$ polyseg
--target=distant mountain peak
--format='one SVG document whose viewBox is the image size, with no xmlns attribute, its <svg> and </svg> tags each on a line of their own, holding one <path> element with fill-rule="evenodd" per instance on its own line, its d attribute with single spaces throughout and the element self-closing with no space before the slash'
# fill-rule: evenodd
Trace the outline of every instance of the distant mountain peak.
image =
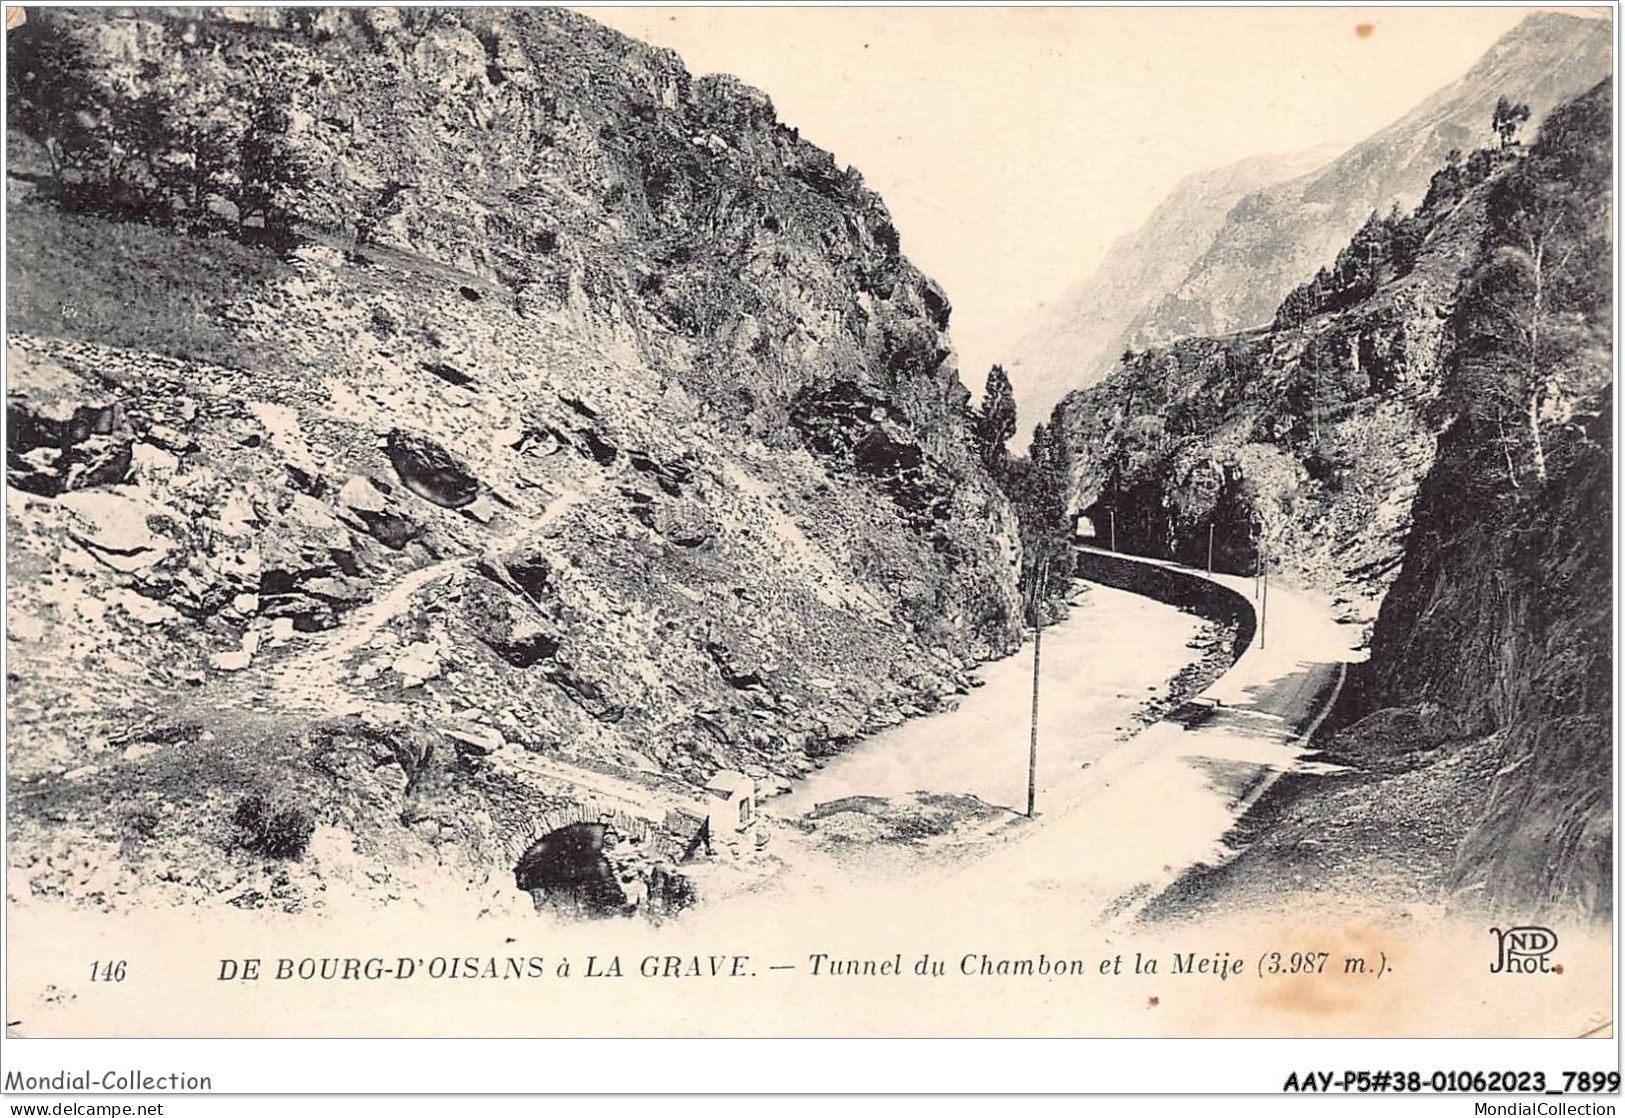
<svg viewBox="0 0 1625 1118">
<path fill-rule="evenodd" d="M 1391 124 L 1343 152 L 1244 161 L 1183 179 L 1141 228 L 1117 240 L 1093 276 L 1047 308 L 1008 361 L 1024 429 L 1047 417 L 1048 409 L 1069 389 L 1089 386 L 1110 370 L 1122 351 L 1190 336 L 1231 332 L 1268 322 L 1285 294 L 1330 261 L 1372 211 L 1419 204 L 1432 174 L 1452 147 L 1469 151 L 1488 142 L 1491 110 L 1501 95 L 1530 104 L 1533 117 L 1523 131 L 1533 137 L 1540 119 L 1557 104 L 1593 86 L 1612 72 L 1612 25 L 1608 16 L 1535 11 L 1509 30 L 1464 73 Z M 1230 182 L 1240 187 L 1230 192 L 1217 185 Z"/>
<path fill-rule="evenodd" d="M 1018 442 L 1023 442 L 1034 424 L 1047 420 L 1050 408 L 1070 389 L 1106 373 L 1120 352 L 1129 325 L 1152 305 L 1158 296 L 1182 278 L 1191 261 L 1217 232 L 1234 203 L 1249 192 L 1292 179 L 1325 164 L 1342 150 L 1333 144 L 1301 152 L 1251 156 L 1226 166 L 1187 174 L 1139 227 L 1118 237 L 1093 275 L 1045 305 L 1040 323 L 1019 341 L 1010 363 L 1018 405 Z"/>
</svg>

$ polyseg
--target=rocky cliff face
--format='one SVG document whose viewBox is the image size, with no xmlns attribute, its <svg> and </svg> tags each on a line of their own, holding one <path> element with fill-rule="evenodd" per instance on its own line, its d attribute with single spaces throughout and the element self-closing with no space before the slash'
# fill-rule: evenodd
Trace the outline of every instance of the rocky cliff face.
<svg viewBox="0 0 1625 1118">
<path fill-rule="evenodd" d="M 281 151 L 308 173 L 285 198 L 299 247 L 279 253 L 199 232 L 202 207 L 160 225 L 63 212 L 47 193 L 39 137 L 12 134 L 9 522 L 12 782 L 39 811 L 13 813 L 14 886 L 100 905 L 159 888 L 188 899 L 307 905 L 349 860 L 368 863 L 346 889 L 399 897 L 404 866 L 466 865 L 496 890 L 544 817 L 589 803 L 655 820 L 720 769 L 742 769 L 770 787 L 870 731 L 949 701 L 974 661 L 1009 649 L 1017 633 L 1013 517 L 968 446 L 944 292 L 906 262 L 882 201 L 776 118 L 766 97 L 727 78 L 690 78 L 677 59 L 560 10 L 140 11 L 29 11 L 33 30 L 64 29 L 83 46 L 92 82 L 115 104 L 158 104 L 169 136 L 248 119 L 268 97 L 286 108 Z M 317 827 L 303 868 L 257 867 L 232 808 L 244 795 L 301 806 Z M 240 220 L 231 203 L 212 197 L 206 209 Z M 172 155 L 142 149 L 156 176 Z"/>
<path fill-rule="evenodd" d="M 1167 292 L 1154 309 L 1131 326 L 1132 344 L 1140 346 L 1255 327 L 1268 321 L 1287 291 L 1327 263 L 1374 210 L 1385 212 L 1395 203 L 1407 209 L 1421 201 L 1430 178 L 1452 148 L 1466 152 L 1485 145 L 1493 109 L 1499 97 L 1529 104 L 1536 123 L 1559 102 L 1581 93 L 1612 72 L 1611 23 L 1554 13 L 1532 14 L 1498 42 L 1465 76 L 1428 99 L 1407 115 L 1320 169 L 1293 180 L 1250 193 L 1237 202 L 1212 240 L 1177 287 Z"/>
<path fill-rule="evenodd" d="M 1311 172 L 1339 154 L 1336 148 L 1322 148 L 1291 155 L 1259 157 L 1184 178 L 1139 228 L 1115 242 L 1093 275 L 1043 310 L 1042 319 L 1017 344 L 1013 358 L 1005 363 L 1011 374 L 1023 431 L 1042 421 L 1068 391 L 1088 387 L 1109 372 L 1132 337 L 1134 324 L 1151 312 L 1162 295 L 1178 285 L 1224 225 L 1227 213 L 1243 196 Z"/>
<path fill-rule="evenodd" d="M 1449 902 L 1525 919 L 1544 913 L 1604 919 L 1611 899 L 1611 719 L 1612 87 L 1608 81 L 1553 111 L 1528 153 L 1485 157 L 1483 181 L 1458 192 L 1442 188 L 1386 242 L 1364 230 L 1375 270 L 1358 267 L 1366 252 L 1346 253 L 1327 290 L 1300 289 L 1269 329 L 1186 341 L 1137 356 L 1093 389 L 1067 397 L 1055 412 L 1073 456 L 1074 503 L 1102 526 L 1115 510 L 1119 547 L 1202 564 L 1213 527 L 1217 566 L 1246 573 L 1267 550 L 1272 568 L 1340 594 L 1351 619 L 1374 619 L 1370 661 L 1349 681 L 1336 734 L 1318 744 L 1346 771 L 1275 796 L 1239 858 L 1190 885 L 1188 901 L 1226 885 L 1263 904 L 1310 880 L 1398 898 Z M 1392 244 L 1413 244 L 1398 262 L 1384 255 Z"/>
<path fill-rule="evenodd" d="M 1205 564 L 1211 531 L 1216 568 L 1252 572 L 1267 547 L 1274 568 L 1342 595 L 1353 618 L 1370 620 L 1400 563 L 1416 486 L 1430 465 L 1439 418 L 1436 407 L 1449 347 L 1448 314 L 1476 253 L 1484 222 L 1483 191 L 1417 217 L 1426 230 L 1413 262 L 1380 264 L 1369 296 L 1340 311 L 1315 315 L 1298 325 L 1185 341 L 1136 354 L 1093 388 L 1066 396 L 1052 416 L 1070 455 L 1071 507 L 1089 516 L 1102 535 L 1114 520 L 1118 545 L 1126 550 Z"/>
<path fill-rule="evenodd" d="M 1450 867 L 1450 883 L 1470 904 L 1484 900 L 1505 914 L 1547 911 L 1606 918 L 1612 894 L 1612 498 L 1612 82 L 1553 112 L 1526 161 L 1489 187 L 1489 220 L 1478 260 L 1450 322 L 1456 348 L 1444 394 L 1457 415 L 1421 490 L 1402 572 L 1384 603 L 1374 637 L 1365 706 L 1415 715 L 1423 763 L 1442 771 L 1479 751 L 1495 765 L 1483 801 Z"/>
</svg>

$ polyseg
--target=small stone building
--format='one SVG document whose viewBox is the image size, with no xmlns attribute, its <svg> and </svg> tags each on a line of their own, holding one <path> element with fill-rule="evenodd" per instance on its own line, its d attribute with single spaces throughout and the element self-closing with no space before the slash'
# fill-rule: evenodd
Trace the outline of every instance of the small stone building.
<svg viewBox="0 0 1625 1118">
<path fill-rule="evenodd" d="M 752 827 L 756 819 L 756 782 L 741 772 L 720 769 L 708 782 L 705 789 L 708 798 L 718 802 L 711 812 L 712 828 L 719 837 L 744 831 Z"/>
</svg>

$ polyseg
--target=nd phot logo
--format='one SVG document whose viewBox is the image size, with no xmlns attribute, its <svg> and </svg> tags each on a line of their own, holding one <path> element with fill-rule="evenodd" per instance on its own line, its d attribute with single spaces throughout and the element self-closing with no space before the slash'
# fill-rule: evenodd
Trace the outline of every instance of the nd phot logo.
<svg viewBox="0 0 1625 1118">
<path fill-rule="evenodd" d="M 1490 933 L 1497 938 L 1497 959 L 1490 969 L 1491 973 L 1533 974 L 1538 973 L 1562 973 L 1560 965 L 1555 971 L 1548 958 L 1558 944 L 1557 936 L 1550 929 L 1540 926 L 1519 926 L 1507 929 L 1491 928 Z"/>
</svg>

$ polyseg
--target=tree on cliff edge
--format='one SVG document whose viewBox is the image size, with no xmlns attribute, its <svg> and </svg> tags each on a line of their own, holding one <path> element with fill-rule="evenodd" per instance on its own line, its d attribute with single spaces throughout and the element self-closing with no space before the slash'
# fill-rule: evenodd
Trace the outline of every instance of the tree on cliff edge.
<svg viewBox="0 0 1625 1118">
<path fill-rule="evenodd" d="M 1497 433 L 1508 489 L 1521 489 L 1525 471 L 1540 485 L 1548 481 L 1547 428 L 1569 424 L 1577 403 L 1600 389 L 1608 380 L 1612 289 L 1604 262 L 1611 256 L 1611 104 L 1605 93 L 1571 103 L 1550 117 L 1530 155 L 1492 187 L 1486 208 L 1489 223 L 1480 262 L 1461 301 L 1462 324 L 1458 373 L 1465 412 Z"/>
<path fill-rule="evenodd" d="M 1501 149 L 1505 149 L 1517 145 L 1516 135 L 1522 124 L 1530 118 L 1531 112 L 1530 107 L 1523 103 L 1513 103 L 1503 96 L 1498 99 L 1492 115 L 1492 129 L 1499 139 Z"/>
</svg>

